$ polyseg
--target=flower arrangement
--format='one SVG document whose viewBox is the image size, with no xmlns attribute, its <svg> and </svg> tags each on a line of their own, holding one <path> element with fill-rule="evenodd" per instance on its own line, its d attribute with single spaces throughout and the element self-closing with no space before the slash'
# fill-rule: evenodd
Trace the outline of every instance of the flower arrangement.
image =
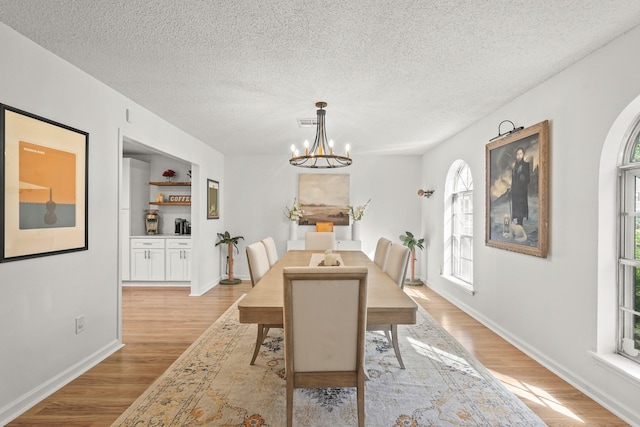
<svg viewBox="0 0 640 427">
<path fill-rule="evenodd" d="M 350 217 L 353 221 L 359 221 L 362 219 L 366 209 L 371 201 L 371 199 L 369 199 L 364 205 L 354 206 L 356 207 L 349 205 L 347 206 L 348 210 L 348 213 Z"/>
<path fill-rule="evenodd" d="M 174 171 L 170 169 L 166 169 L 162 174 L 162 176 L 168 179 L 169 179 L 175 176 L 176 175 L 175 171 Z"/>
<path fill-rule="evenodd" d="M 290 207 L 287 206 L 286 209 L 285 216 L 291 221 L 298 221 L 304 214 L 304 212 L 301 207 L 300 203 L 297 203 L 296 198 L 294 198 L 292 206 Z"/>
</svg>

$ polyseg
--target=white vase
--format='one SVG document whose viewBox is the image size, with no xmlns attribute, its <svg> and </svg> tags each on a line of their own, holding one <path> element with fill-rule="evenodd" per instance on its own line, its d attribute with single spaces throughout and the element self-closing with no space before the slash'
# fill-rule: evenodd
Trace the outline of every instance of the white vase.
<svg viewBox="0 0 640 427">
<path fill-rule="evenodd" d="M 290 221 L 289 232 L 289 240 L 297 240 L 298 225 L 297 221 Z"/>
<path fill-rule="evenodd" d="M 352 236 L 352 240 L 357 241 L 361 240 L 360 239 L 360 225 L 359 221 L 353 221 L 351 231 Z"/>
</svg>

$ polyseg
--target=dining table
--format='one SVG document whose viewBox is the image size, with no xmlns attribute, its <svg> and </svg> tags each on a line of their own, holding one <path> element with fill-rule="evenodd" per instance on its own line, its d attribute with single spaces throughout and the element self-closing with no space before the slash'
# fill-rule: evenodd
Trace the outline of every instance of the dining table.
<svg viewBox="0 0 640 427">
<path fill-rule="evenodd" d="M 377 265 L 363 251 L 333 251 L 342 266 L 366 266 L 368 271 L 367 298 L 367 325 L 381 325 L 416 324 L 417 304 Z M 310 250 L 290 250 L 283 255 L 251 290 L 242 298 L 238 304 L 240 323 L 273 324 L 283 324 L 283 268 L 293 266 L 316 266 L 318 261 L 323 259 L 324 251 Z"/>
</svg>

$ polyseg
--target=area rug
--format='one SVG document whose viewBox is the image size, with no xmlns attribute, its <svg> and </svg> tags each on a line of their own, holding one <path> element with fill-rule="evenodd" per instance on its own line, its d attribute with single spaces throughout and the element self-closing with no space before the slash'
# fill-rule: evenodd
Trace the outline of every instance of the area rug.
<svg viewBox="0 0 640 427">
<path fill-rule="evenodd" d="M 539 426 L 545 425 L 529 408 L 510 392 L 419 306 L 416 325 L 399 325 L 400 346 L 406 370 L 400 369 L 392 348 L 381 333 L 367 332 L 366 369 L 369 378 L 365 386 L 366 426 L 414 427 L 423 426 Z M 265 426 L 280 427 L 286 425 L 283 334 L 281 329 L 271 330 L 254 365 L 249 365 L 258 325 L 239 324 L 237 301 L 197 340 L 120 416 L 112 426 Z M 356 426 L 356 389 L 296 389 L 294 396 L 294 426 Z"/>
</svg>

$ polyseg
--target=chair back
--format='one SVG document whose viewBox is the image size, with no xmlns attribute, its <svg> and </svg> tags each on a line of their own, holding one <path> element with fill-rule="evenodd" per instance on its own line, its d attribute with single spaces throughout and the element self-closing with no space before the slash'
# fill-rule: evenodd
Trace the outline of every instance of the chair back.
<svg viewBox="0 0 640 427">
<path fill-rule="evenodd" d="M 320 250 L 335 249 L 335 232 L 307 232 L 305 236 L 305 250 Z"/>
<path fill-rule="evenodd" d="M 247 246 L 246 251 L 252 286 L 254 286 L 259 282 L 266 272 L 270 269 L 269 262 L 265 246 L 262 242 L 257 242 Z"/>
<path fill-rule="evenodd" d="M 283 271 L 284 283 L 284 310 L 286 353 L 292 363 L 291 369 L 295 372 L 336 371 L 355 371 L 358 361 L 362 362 L 364 342 L 364 329 L 366 325 L 366 301 L 367 267 L 285 267 Z"/>
<path fill-rule="evenodd" d="M 278 255 L 274 239 L 272 237 L 268 237 L 264 239 L 263 238 L 262 243 L 264 244 L 268 258 L 270 268 L 271 267 L 278 261 Z"/>
<path fill-rule="evenodd" d="M 403 289 L 407 267 L 410 255 L 410 251 L 408 247 L 397 243 L 392 243 L 389 249 L 389 253 L 383 271 L 399 286 Z"/>
<path fill-rule="evenodd" d="M 358 421 L 360 426 L 364 426 L 364 365 L 367 289 L 367 281 L 368 271 L 366 267 L 285 267 L 283 271 L 284 289 L 285 367 L 287 387 L 287 426 L 293 426 L 293 388 L 306 388 L 357 387 L 357 394 Z"/>
<path fill-rule="evenodd" d="M 374 258 L 374 263 L 379 266 L 383 270 L 384 270 L 391 243 L 391 240 L 381 237 L 378 241 L 376 247 Z"/>
</svg>

